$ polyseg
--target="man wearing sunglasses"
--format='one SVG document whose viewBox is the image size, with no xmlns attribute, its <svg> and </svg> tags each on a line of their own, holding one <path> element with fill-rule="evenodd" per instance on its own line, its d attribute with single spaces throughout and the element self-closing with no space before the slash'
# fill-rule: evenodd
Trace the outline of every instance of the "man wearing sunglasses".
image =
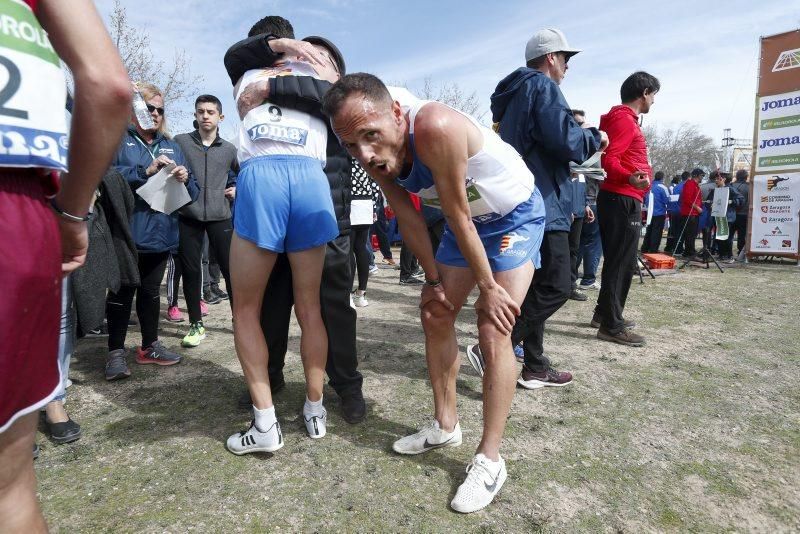
<svg viewBox="0 0 800 534">
<path fill-rule="evenodd" d="M 544 322 L 567 301 L 571 289 L 569 235 L 572 219 L 571 183 L 569 161 L 581 163 L 597 151 L 603 149 L 608 141 L 604 133 L 594 128 L 583 128 L 576 122 L 559 86 L 567 71 L 569 59 L 580 51 L 569 46 L 563 33 L 557 29 L 541 29 L 528 41 L 525 52 L 526 66 L 517 69 L 500 82 L 491 98 L 491 108 L 496 129 L 502 138 L 519 152 L 532 172 L 545 203 L 547 218 L 541 252 L 541 267 L 537 270 L 514 327 L 511 340 L 515 345 L 523 340 L 524 363 L 518 383 L 524 388 L 533 389 L 549 386 L 564 386 L 571 382 L 572 374 L 555 370 L 543 350 Z M 469 351 L 478 351 L 478 347 L 468 347 Z"/>
</svg>

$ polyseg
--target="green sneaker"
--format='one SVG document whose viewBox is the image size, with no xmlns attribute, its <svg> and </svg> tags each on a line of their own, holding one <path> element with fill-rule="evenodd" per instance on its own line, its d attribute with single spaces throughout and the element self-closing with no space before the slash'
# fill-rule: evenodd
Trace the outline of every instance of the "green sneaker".
<svg viewBox="0 0 800 534">
<path fill-rule="evenodd" d="M 202 320 L 194 323 L 190 323 L 189 333 L 182 339 L 182 347 L 195 347 L 199 345 L 201 341 L 205 339 L 206 335 Z"/>
</svg>

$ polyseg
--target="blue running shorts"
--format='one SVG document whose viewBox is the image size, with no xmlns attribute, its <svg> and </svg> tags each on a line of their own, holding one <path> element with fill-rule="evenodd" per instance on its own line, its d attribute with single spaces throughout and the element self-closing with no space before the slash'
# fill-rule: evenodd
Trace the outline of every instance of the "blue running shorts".
<svg viewBox="0 0 800 534">
<path fill-rule="evenodd" d="M 511 270 L 532 260 L 535 268 L 539 268 L 541 263 L 540 250 L 544 232 L 546 218 L 543 200 L 539 190 L 535 188 L 528 200 L 519 205 L 511 212 L 502 218 L 488 223 L 474 223 L 486 251 L 492 272 L 497 272 Z M 455 236 L 449 226 L 445 225 L 441 243 L 436 254 L 436 260 L 446 265 L 467 268 L 470 266 L 459 250 Z"/>
<path fill-rule="evenodd" d="M 234 216 L 234 229 L 239 236 L 254 243 L 259 247 L 278 253 L 285 252 L 298 252 L 322 245 L 335 238 L 339 233 L 328 180 L 318 159 L 293 155 L 272 155 L 252 158 L 242 164 L 237 180 Z"/>
</svg>

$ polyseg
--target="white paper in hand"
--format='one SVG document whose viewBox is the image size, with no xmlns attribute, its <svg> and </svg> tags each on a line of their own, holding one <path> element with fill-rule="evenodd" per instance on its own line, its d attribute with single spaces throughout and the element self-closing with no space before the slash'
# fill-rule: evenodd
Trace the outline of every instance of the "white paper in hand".
<svg viewBox="0 0 800 534">
<path fill-rule="evenodd" d="M 181 207 L 191 202 L 191 198 L 184 184 L 177 181 L 171 174 L 177 166 L 173 163 L 162 168 L 159 172 L 148 179 L 147 183 L 137 189 L 136 193 L 144 199 L 152 209 L 166 214 L 170 214 Z"/>
</svg>

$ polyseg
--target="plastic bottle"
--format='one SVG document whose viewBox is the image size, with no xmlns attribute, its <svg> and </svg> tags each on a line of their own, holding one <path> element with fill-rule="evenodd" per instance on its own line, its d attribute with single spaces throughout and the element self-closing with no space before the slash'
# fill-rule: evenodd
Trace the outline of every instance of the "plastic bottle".
<svg viewBox="0 0 800 534">
<path fill-rule="evenodd" d="M 141 128 L 145 130 L 150 130 L 155 128 L 155 124 L 149 111 L 146 102 L 136 86 L 134 86 L 133 99 L 133 110 Z"/>
</svg>

